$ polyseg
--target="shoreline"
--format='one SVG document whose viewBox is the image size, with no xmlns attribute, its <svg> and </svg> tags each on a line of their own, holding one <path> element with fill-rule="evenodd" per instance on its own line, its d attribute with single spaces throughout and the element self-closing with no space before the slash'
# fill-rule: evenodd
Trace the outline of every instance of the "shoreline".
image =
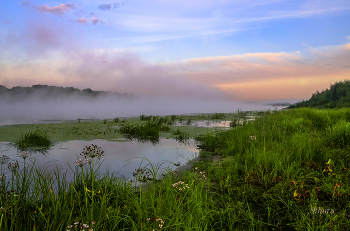
<svg viewBox="0 0 350 231">
<path fill-rule="evenodd" d="M 173 172 L 177 172 L 180 179 L 181 179 L 184 174 L 188 171 L 191 171 L 193 167 L 194 164 L 203 160 L 207 160 L 212 158 L 220 156 L 221 155 L 217 155 L 213 156 L 199 156 L 192 159 L 187 162 L 183 165 L 176 168 Z M 154 183 L 151 181 L 152 182 L 142 183 L 141 186 L 142 191 L 145 191 L 148 187 L 152 187 Z M 139 185 L 137 186 L 132 186 L 133 189 L 135 193 L 139 192 Z M 157 180 L 161 181 L 164 180 L 162 179 L 167 175 L 163 176 L 159 179 Z"/>
</svg>

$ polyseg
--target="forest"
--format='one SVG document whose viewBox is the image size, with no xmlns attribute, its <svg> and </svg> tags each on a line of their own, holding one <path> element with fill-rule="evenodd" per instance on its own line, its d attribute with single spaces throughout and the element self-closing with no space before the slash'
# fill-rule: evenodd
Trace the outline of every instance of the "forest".
<svg viewBox="0 0 350 231">
<path fill-rule="evenodd" d="M 33 85 L 30 87 L 24 87 L 18 86 L 11 88 L 7 88 L 0 84 L 0 101 L 12 101 L 10 102 L 18 101 L 22 101 L 28 99 L 52 99 L 72 97 L 91 98 L 104 97 L 109 96 L 107 97 L 130 98 L 135 98 L 135 94 L 129 94 L 127 93 L 121 94 L 117 92 L 105 91 L 94 91 L 88 88 L 81 90 L 71 87 L 62 87 L 43 85 Z"/>
<path fill-rule="evenodd" d="M 295 108 L 307 107 L 319 109 L 325 109 L 350 107 L 350 80 L 343 80 L 345 81 L 340 81 L 330 85 L 330 89 L 322 90 L 321 92 L 317 91 L 312 96 L 309 100 L 304 100 L 296 103 L 289 106 L 288 109 Z"/>
</svg>

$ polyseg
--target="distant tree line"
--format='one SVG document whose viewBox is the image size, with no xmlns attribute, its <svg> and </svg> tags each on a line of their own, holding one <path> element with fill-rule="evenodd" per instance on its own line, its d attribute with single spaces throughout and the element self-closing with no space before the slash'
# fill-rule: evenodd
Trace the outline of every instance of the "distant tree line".
<svg viewBox="0 0 350 231">
<path fill-rule="evenodd" d="M 113 97 L 124 98 L 135 98 L 135 95 L 126 93 L 122 94 L 116 92 L 106 91 L 94 91 L 88 88 L 81 90 L 71 87 L 62 87 L 43 85 L 32 85 L 32 87 L 25 87 L 17 86 L 10 89 L 0 84 L 0 101 L 4 100 L 11 101 L 24 100 L 30 98 L 34 98 L 38 99 L 40 98 L 44 99 L 61 98 L 71 97 L 92 98 L 111 96 Z"/>
<path fill-rule="evenodd" d="M 292 108 L 309 107 L 321 109 L 332 108 L 337 108 L 350 107 L 350 80 L 343 80 L 345 81 L 341 81 L 334 83 L 336 84 L 331 84 L 330 89 L 322 90 L 322 92 L 316 91 L 309 100 L 305 101 L 298 102 L 289 106 L 288 108 Z"/>
</svg>

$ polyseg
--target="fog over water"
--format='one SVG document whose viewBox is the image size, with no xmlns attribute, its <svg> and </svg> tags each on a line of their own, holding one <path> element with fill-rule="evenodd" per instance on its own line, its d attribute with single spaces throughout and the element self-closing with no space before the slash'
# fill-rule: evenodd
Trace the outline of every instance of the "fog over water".
<svg viewBox="0 0 350 231">
<path fill-rule="evenodd" d="M 116 117 L 128 117 L 144 115 L 173 115 L 196 113 L 221 113 L 238 112 L 236 110 L 251 111 L 280 109 L 284 107 L 274 107 L 271 105 L 266 105 L 254 103 L 234 102 L 230 101 L 218 100 L 178 99 L 154 98 L 123 99 L 117 98 L 100 98 L 91 100 L 70 98 L 60 99 L 38 100 L 37 98 L 34 100 L 27 100 L 10 102 L 0 100 L 0 125 L 35 123 L 46 123 L 51 122 L 42 120 L 65 120 L 90 119 L 112 119 Z"/>
</svg>

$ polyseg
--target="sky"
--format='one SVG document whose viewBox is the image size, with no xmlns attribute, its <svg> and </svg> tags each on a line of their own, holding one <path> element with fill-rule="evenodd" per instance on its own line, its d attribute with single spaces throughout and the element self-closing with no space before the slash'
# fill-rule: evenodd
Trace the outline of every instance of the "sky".
<svg viewBox="0 0 350 231">
<path fill-rule="evenodd" d="M 315 91 L 329 88 L 332 83 L 350 78 L 350 0 L 173 0 L 127 0 L 123 1 L 85 0 L 70 0 L 66 2 L 53 0 L 34 0 L 30 1 L 12 0 L 0 2 L 0 84 L 8 88 L 38 84 L 53 86 L 74 87 L 80 89 L 89 88 L 100 91 L 113 91 L 121 93 L 133 93 L 140 96 L 184 100 L 220 100 L 245 102 L 286 101 L 309 99 Z"/>
</svg>

